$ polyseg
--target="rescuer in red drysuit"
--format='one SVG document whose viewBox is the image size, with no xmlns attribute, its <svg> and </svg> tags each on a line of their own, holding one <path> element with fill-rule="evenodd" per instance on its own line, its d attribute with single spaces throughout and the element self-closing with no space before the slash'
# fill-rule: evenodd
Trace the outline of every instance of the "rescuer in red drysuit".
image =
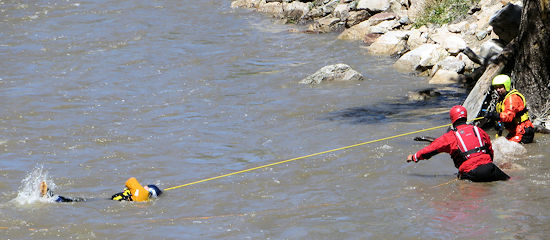
<svg viewBox="0 0 550 240">
<path fill-rule="evenodd" d="M 452 129 L 440 137 L 434 140 L 431 144 L 420 150 L 417 153 L 408 155 L 407 162 L 417 162 L 420 160 L 428 159 L 437 154 L 443 152 L 449 153 L 459 171 L 458 176 L 459 179 L 468 179 L 475 182 L 485 182 L 503 180 L 511 178 L 492 162 L 493 156 L 493 151 L 490 139 L 486 132 L 475 126 L 466 124 L 467 116 L 467 111 L 463 106 L 457 105 L 450 109 L 450 118 L 453 124 Z"/>
</svg>

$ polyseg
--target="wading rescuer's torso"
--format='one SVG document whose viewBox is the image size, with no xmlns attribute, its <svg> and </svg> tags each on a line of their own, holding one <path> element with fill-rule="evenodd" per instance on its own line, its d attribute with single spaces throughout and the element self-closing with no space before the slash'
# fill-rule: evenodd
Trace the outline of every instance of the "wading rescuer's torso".
<svg viewBox="0 0 550 240">
<path fill-rule="evenodd" d="M 512 89 L 504 98 L 501 102 L 497 103 L 496 110 L 499 114 L 500 120 L 504 125 L 504 127 L 511 133 L 506 137 L 509 139 L 516 142 L 520 142 L 522 138 L 525 133 L 525 128 L 533 127 L 533 125 L 529 118 L 529 115 L 526 106 L 525 97 L 515 89 Z"/>
<path fill-rule="evenodd" d="M 493 151 L 489 136 L 483 130 L 471 125 L 463 124 L 456 127 L 457 129 L 449 131 L 435 140 L 429 145 L 415 153 L 413 157 L 419 160 L 428 159 L 437 154 L 443 152 L 449 153 L 460 173 L 468 172 L 483 164 L 492 163 Z"/>
</svg>

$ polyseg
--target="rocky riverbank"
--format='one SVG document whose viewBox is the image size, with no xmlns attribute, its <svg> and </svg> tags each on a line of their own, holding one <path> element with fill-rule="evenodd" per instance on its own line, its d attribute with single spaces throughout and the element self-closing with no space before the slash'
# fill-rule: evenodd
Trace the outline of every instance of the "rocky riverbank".
<svg viewBox="0 0 550 240">
<path fill-rule="evenodd" d="M 415 22 L 421 15 L 428 0 L 290 0 L 233 0 L 231 8 L 250 8 L 280 19 L 290 24 L 299 24 L 309 26 L 303 33 L 318 33 L 339 32 L 338 39 L 353 41 L 362 41 L 370 54 L 379 55 L 395 56 L 397 60 L 394 65 L 397 70 L 417 73 L 430 78 L 429 84 L 453 84 L 461 82 L 473 81 L 474 71 L 486 64 L 512 39 L 517 35 L 521 13 L 521 2 L 515 2 L 495 0 L 483 0 L 469 9 L 468 14 L 457 21 L 439 26 L 433 25 L 416 27 Z M 317 83 L 320 81 L 309 81 L 309 83 Z"/>
</svg>

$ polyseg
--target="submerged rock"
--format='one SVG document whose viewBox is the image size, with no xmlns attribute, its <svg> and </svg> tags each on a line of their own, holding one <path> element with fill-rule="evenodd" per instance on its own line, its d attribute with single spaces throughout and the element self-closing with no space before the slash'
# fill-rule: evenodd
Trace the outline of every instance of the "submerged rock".
<svg viewBox="0 0 550 240">
<path fill-rule="evenodd" d="M 436 71 L 434 75 L 429 81 L 430 84 L 450 84 L 458 82 L 458 77 L 459 77 L 458 73 L 457 73 L 453 71 L 442 69 L 440 69 Z"/>
<path fill-rule="evenodd" d="M 427 88 L 429 89 L 424 89 L 417 91 L 412 91 L 408 92 L 407 96 L 409 101 L 424 101 L 428 99 L 436 97 L 441 96 L 441 93 L 437 91 L 433 88 Z"/>
<path fill-rule="evenodd" d="M 319 84 L 324 81 L 359 81 L 364 80 L 363 75 L 353 69 L 348 65 L 340 63 L 338 64 L 326 66 L 322 68 L 313 74 L 300 81 L 299 83 L 304 84 Z"/>
</svg>

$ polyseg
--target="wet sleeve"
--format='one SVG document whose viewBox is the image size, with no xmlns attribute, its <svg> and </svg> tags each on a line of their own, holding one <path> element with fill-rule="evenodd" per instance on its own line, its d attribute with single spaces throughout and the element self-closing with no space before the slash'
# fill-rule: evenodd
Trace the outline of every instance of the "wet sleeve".
<svg viewBox="0 0 550 240">
<path fill-rule="evenodd" d="M 132 199 L 133 201 L 137 201 L 139 202 L 143 201 L 147 201 L 149 196 L 149 192 L 145 189 L 143 187 L 137 180 L 136 178 L 132 177 L 126 181 L 126 187 L 130 190 Z"/>
<path fill-rule="evenodd" d="M 504 109 L 500 114 L 500 118 L 502 122 L 512 122 L 517 113 L 521 111 L 525 108 L 524 105 L 522 98 L 516 94 L 513 94 L 504 100 Z"/>
<path fill-rule="evenodd" d="M 82 202 L 87 201 L 83 198 L 72 198 L 60 196 L 57 196 L 56 202 Z"/>
<path fill-rule="evenodd" d="M 443 152 L 447 152 L 450 153 L 451 149 L 450 148 L 449 139 L 449 134 L 452 134 L 452 132 L 449 132 L 436 139 L 429 145 L 420 150 L 415 154 L 414 154 L 413 158 L 415 158 L 418 160 L 428 159 L 439 153 Z"/>
</svg>

